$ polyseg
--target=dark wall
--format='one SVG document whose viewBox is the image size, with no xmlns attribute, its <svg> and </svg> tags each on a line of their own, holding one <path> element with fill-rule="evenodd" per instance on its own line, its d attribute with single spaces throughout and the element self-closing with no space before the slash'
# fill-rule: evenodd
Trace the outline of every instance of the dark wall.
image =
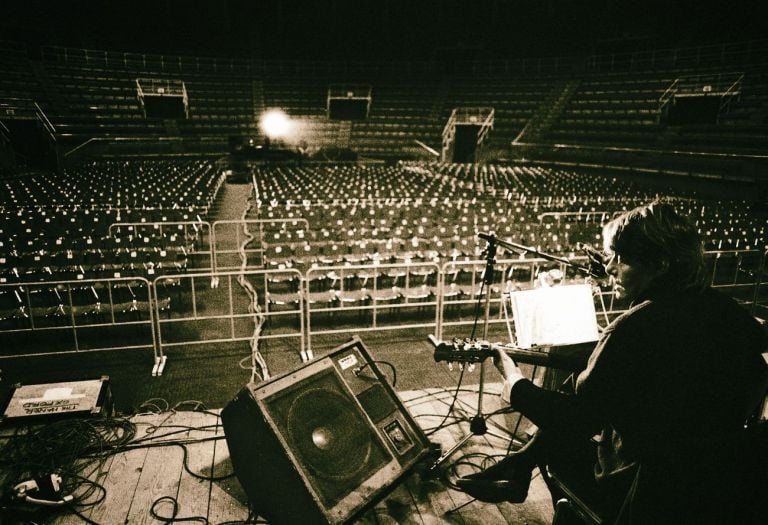
<svg viewBox="0 0 768 525">
<path fill-rule="evenodd" d="M 132 0 L 15 0 L 4 2 L 0 19 L 0 39 L 89 48 L 216 56 L 235 56 L 274 59 L 373 58 L 427 59 L 436 57 L 479 58 L 533 57 L 632 50 L 762 38 L 768 33 L 764 3 L 758 0 L 737 0 L 719 3 L 696 0 L 417 0 Z"/>
</svg>

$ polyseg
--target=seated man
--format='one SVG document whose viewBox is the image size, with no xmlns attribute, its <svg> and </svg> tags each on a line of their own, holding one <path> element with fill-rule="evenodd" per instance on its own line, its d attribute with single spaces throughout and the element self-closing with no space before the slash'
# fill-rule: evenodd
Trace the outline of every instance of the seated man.
<svg viewBox="0 0 768 525">
<path fill-rule="evenodd" d="M 607 224 L 603 230 L 606 268 L 616 294 L 630 299 L 633 306 L 605 329 L 590 358 L 587 368 L 576 379 L 573 394 L 544 390 L 523 377 L 515 363 L 501 351 L 495 362 L 505 381 L 502 397 L 540 428 L 526 446 L 487 470 L 458 479 L 458 486 L 480 500 L 522 502 L 526 496 L 533 467 L 544 464 L 578 483 L 572 490 L 591 495 L 608 523 L 740 523 L 746 519 L 746 504 L 739 499 L 757 480 L 746 480 L 740 467 L 745 464 L 746 434 L 744 423 L 765 392 L 768 367 L 761 355 L 768 343 L 758 323 L 738 303 L 706 285 L 702 245 L 696 229 L 668 203 L 658 201 L 629 211 Z"/>
</svg>

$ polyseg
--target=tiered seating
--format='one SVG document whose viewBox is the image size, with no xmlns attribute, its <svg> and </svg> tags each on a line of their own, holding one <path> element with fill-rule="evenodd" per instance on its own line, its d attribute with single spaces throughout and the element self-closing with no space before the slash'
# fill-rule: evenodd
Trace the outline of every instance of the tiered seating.
<svg viewBox="0 0 768 525">
<path fill-rule="evenodd" d="M 688 63 L 681 59 L 676 69 L 638 73 L 584 73 L 581 78 L 546 76 L 546 72 L 532 68 L 523 81 L 504 75 L 444 76 L 445 72 L 411 65 L 403 69 L 354 64 L 330 65 L 291 63 L 253 63 L 249 61 L 119 53 L 45 47 L 41 63 L 30 64 L 23 52 L 2 51 L 3 69 L 9 73 L 0 82 L 0 98 L 39 100 L 61 135 L 78 139 L 120 137 L 185 139 L 179 151 L 203 151 L 196 142 L 206 142 L 209 151 L 224 152 L 228 135 L 261 139 L 256 119 L 262 108 L 281 108 L 299 123 L 299 134 L 290 144 L 312 148 L 331 146 L 349 147 L 363 155 L 408 158 L 422 157 L 428 154 L 415 143 L 416 139 L 439 150 L 442 130 L 453 107 L 494 107 L 496 120 L 487 142 L 500 152 L 537 115 L 542 121 L 534 132 L 536 142 L 601 146 L 626 146 L 670 150 L 760 153 L 767 134 L 765 119 L 767 86 L 764 67 L 739 63 L 739 71 L 745 72 L 741 96 L 732 102 L 716 126 L 669 127 L 659 123 L 659 98 L 679 75 L 701 74 L 707 66 L 679 68 Z M 189 119 L 145 119 L 137 97 L 135 81 L 137 77 L 184 81 L 189 97 Z M 368 120 L 342 123 L 326 120 L 326 98 L 329 85 L 343 83 L 371 85 L 373 99 Z M 577 86 L 570 98 L 555 96 L 565 81 Z M 551 102 L 556 110 L 548 115 L 546 105 Z M 150 145 L 146 153 L 157 153 Z M 72 139 L 73 147 L 83 142 Z"/>
<path fill-rule="evenodd" d="M 366 121 L 355 122 L 352 129 L 352 148 L 363 154 L 372 155 L 379 155 L 396 152 L 404 152 L 413 146 L 416 139 L 436 147 L 440 142 L 443 123 L 434 118 L 435 94 L 438 88 L 438 82 L 434 80 L 413 79 L 405 85 L 399 79 L 396 83 L 391 80 L 381 79 L 372 82 L 372 102 L 369 117 Z"/>
<path fill-rule="evenodd" d="M 549 80 L 517 80 L 482 78 L 458 79 L 452 82 L 441 119 L 445 124 L 453 107 L 490 107 L 495 109 L 495 120 L 493 129 L 488 139 L 499 145 L 507 146 L 525 126 L 528 121 L 536 114 L 542 102 L 555 87 L 556 82 Z"/>
<path fill-rule="evenodd" d="M 8 49 L 2 48 L 0 52 L 0 69 L 3 73 L 0 77 L 0 104 L 9 104 L 17 100 L 41 100 L 42 90 L 35 77 L 25 51 L 21 49 Z M 0 117 L 5 117 L 6 113 L 0 108 Z"/>
<path fill-rule="evenodd" d="M 655 144 L 659 130 L 658 120 L 659 98 L 675 78 L 632 75 L 628 76 L 620 75 L 583 79 L 549 135 L 551 139 L 557 142 L 569 142 L 616 145 L 621 144 L 649 146 Z"/>
<path fill-rule="evenodd" d="M 189 139 L 214 138 L 210 143 L 215 152 L 226 149 L 226 136 L 253 136 L 255 132 L 253 105 L 252 76 L 246 71 L 202 67 L 194 60 L 190 63 L 182 61 L 180 57 L 141 56 L 142 60 L 113 54 L 99 60 L 90 59 L 87 52 L 62 53 L 61 48 L 47 48 L 44 65 L 52 87 L 60 101 L 52 101 L 52 119 L 61 135 L 80 137 L 162 137 L 167 136 Z M 136 78 L 184 81 L 187 90 L 189 118 L 171 122 L 144 116 L 137 94 Z"/>
<path fill-rule="evenodd" d="M 737 97 L 730 101 L 726 107 L 721 109 L 718 123 L 707 125 L 686 125 L 674 130 L 666 130 L 665 139 L 671 148 L 695 151 L 756 154 L 765 155 L 765 144 L 768 144 L 768 73 L 758 69 L 746 71 Z"/>
<path fill-rule="evenodd" d="M 224 135 L 249 135 L 254 129 L 254 117 L 251 82 L 249 78 L 239 77 L 227 78 L 221 75 L 201 76 L 183 75 L 183 79 L 189 96 L 189 119 L 180 121 L 179 128 L 183 134 Z"/>
<path fill-rule="evenodd" d="M 547 141 L 571 144 L 641 147 L 661 150 L 702 152 L 763 154 L 768 136 L 768 78 L 763 67 L 752 66 L 745 71 L 739 94 L 721 110 L 717 124 L 668 125 L 662 119 L 660 98 L 679 78 L 696 77 L 717 79 L 722 71 L 705 69 L 680 71 L 648 72 L 644 74 L 617 74 L 582 78 L 578 87 L 552 128 L 546 135 Z M 735 79 L 738 73 L 727 73 Z"/>
</svg>

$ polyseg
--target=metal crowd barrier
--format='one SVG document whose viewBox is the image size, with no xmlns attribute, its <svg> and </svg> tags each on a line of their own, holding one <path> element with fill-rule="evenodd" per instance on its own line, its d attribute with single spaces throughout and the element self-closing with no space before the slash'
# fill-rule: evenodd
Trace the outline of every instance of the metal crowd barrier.
<svg viewBox="0 0 768 525">
<path fill-rule="evenodd" d="M 307 355 L 312 356 L 311 340 L 313 336 L 346 333 L 353 329 L 358 332 L 410 328 L 433 328 L 438 326 L 440 321 L 440 300 L 439 277 L 440 269 L 437 263 L 426 262 L 414 263 L 405 262 L 390 264 L 316 266 L 308 269 L 304 280 L 307 302 Z M 319 317 L 325 317 L 329 328 L 322 327 Z M 411 312 L 410 323 L 405 319 L 404 312 Z"/>
<path fill-rule="evenodd" d="M 250 341 L 257 344 L 260 339 L 299 338 L 299 347 L 302 351 L 305 346 L 305 320 L 304 303 L 301 299 L 300 288 L 291 289 L 294 283 L 299 284 L 302 276 L 298 270 L 263 270 L 210 273 L 189 273 L 181 275 L 169 275 L 157 277 L 152 284 L 155 297 L 169 296 L 176 306 L 163 315 L 159 309 L 154 312 L 157 320 L 156 343 L 161 366 L 154 373 L 161 376 L 166 362 L 165 348 L 179 346 L 209 345 Z M 278 296 L 291 298 L 286 303 L 289 309 L 281 309 L 272 298 Z M 272 333 L 262 333 L 268 327 Z M 155 301 L 156 307 L 160 306 L 160 301 Z"/>
<path fill-rule="evenodd" d="M 0 284 L 0 332 L 3 342 L 0 352 L 0 359 L 21 357 L 117 350 L 151 349 L 157 361 L 158 356 L 155 344 L 155 313 L 170 308 L 170 303 L 163 297 L 153 305 L 153 289 L 147 279 L 136 277 L 71 280 Z"/>
<path fill-rule="evenodd" d="M 218 220 L 213 223 L 211 244 L 212 248 L 212 271 L 228 271 L 242 268 L 241 255 L 245 255 L 247 261 L 253 261 L 248 263 L 248 269 L 263 266 L 263 258 L 264 252 L 263 243 L 268 240 L 264 238 L 264 226 L 270 224 L 289 224 L 293 226 L 301 225 L 305 231 L 309 231 L 309 222 L 303 218 L 291 218 L 287 219 L 248 219 Z M 232 235 L 221 235 L 222 228 L 230 228 L 235 225 L 234 245 L 224 247 L 220 246 L 220 238 L 232 238 Z M 256 225 L 258 231 L 253 235 L 254 247 L 242 246 L 247 239 L 246 229 L 249 225 Z M 230 264 L 229 258 L 233 259 L 234 263 Z M 228 260 L 222 261 L 222 256 Z"/>
<path fill-rule="evenodd" d="M 302 272 L 295 268 L 160 275 L 152 282 L 140 277 L 0 284 L 0 333 L 3 339 L 0 358 L 111 350 L 153 349 L 155 375 L 161 375 L 166 361 L 165 349 L 171 347 L 250 342 L 252 350 L 260 339 L 295 339 L 303 360 L 313 358 L 313 338 L 374 330 L 428 329 L 442 340 L 445 331 L 474 323 L 475 312 L 482 318 L 484 260 L 457 260 L 439 264 L 431 262 L 383 264 L 314 266 Z M 755 314 L 765 318 L 768 311 L 766 252 L 761 250 L 706 252 L 709 284 L 730 295 Z M 552 269 L 560 270 L 564 283 L 585 282 L 568 267 L 541 259 L 503 259 L 495 261 L 491 292 L 492 317 L 488 320 L 495 325 L 509 324 L 511 315 L 507 302 L 513 291 L 534 288 L 538 279 Z M 604 326 L 630 306 L 616 300 L 609 288 L 594 286 L 598 322 Z"/>
<path fill-rule="evenodd" d="M 160 247 L 152 244 L 152 237 L 142 236 L 139 230 L 148 229 L 155 230 L 162 236 L 170 229 L 170 234 L 181 234 L 186 239 L 200 241 L 203 248 L 186 253 L 185 256 L 201 255 L 206 256 L 209 261 L 207 267 L 211 272 L 215 271 L 215 255 L 212 249 L 213 243 L 213 236 L 211 224 L 206 221 L 197 220 L 193 221 L 159 221 L 137 222 L 122 222 L 112 223 L 108 229 L 108 235 L 112 238 L 116 229 L 124 228 L 135 233 L 144 240 L 147 248 Z M 190 227 L 194 233 L 190 235 Z"/>
</svg>

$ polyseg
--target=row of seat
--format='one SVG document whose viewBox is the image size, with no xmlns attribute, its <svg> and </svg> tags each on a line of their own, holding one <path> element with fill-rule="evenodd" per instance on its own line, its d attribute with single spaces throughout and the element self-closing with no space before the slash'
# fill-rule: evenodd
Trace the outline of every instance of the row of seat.
<svg viewBox="0 0 768 525">
<path fill-rule="evenodd" d="M 197 251 L 209 248 L 209 232 L 205 220 L 223 180 L 223 174 L 209 161 L 101 161 L 68 169 L 63 178 L 50 173 L 31 173 L 0 180 L 0 186 L 7 188 L 0 198 L 0 280 L 12 282 L 26 278 L 45 279 L 48 274 L 68 275 L 81 279 L 88 276 L 142 273 L 148 275 L 185 270 Z"/>
</svg>

